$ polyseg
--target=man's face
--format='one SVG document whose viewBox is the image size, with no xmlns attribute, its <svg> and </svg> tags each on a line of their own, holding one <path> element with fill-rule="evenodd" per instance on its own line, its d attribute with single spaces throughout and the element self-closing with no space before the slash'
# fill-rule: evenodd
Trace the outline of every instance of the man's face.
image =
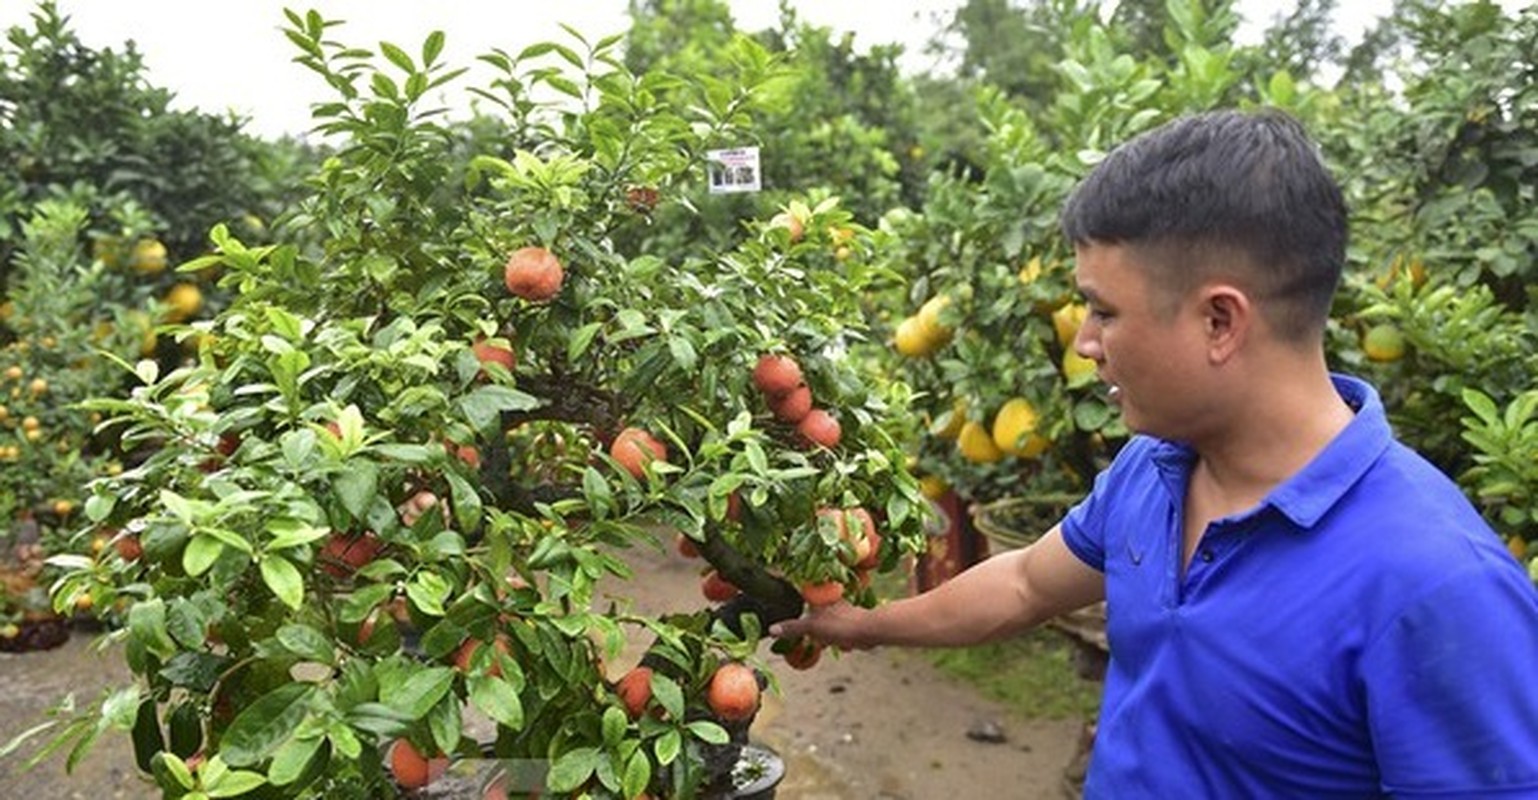
<svg viewBox="0 0 1538 800">
<path fill-rule="evenodd" d="M 1207 405 L 1215 398 L 1205 389 L 1212 372 L 1207 368 L 1206 323 L 1196 303 L 1187 298 L 1172 297 L 1151 283 L 1152 271 L 1137 261 L 1137 250 L 1122 245 L 1090 245 L 1077 248 L 1076 281 L 1090 311 L 1074 342 L 1075 351 L 1097 364 L 1099 377 L 1110 387 L 1110 397 L 1120 408 L 1130 430 L 1175 440 L 1187 440 L 1201 428 Z"/>
</svg>

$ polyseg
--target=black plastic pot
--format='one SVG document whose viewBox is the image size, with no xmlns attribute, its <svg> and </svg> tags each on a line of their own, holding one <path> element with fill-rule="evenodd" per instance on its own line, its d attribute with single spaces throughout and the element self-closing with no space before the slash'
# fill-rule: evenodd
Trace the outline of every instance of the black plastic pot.
<svg viewBox="0 0 1538 800">
<path fill-rule="evenodd" d="M 777 788 L 785 776 L 785 763 L 779 755 L 769 748 L 754 744 L 747 744 L 743 748 L 734 773 L 735 790 L 728 796 L 733 800 L 774 800 Z"/>
</svg>

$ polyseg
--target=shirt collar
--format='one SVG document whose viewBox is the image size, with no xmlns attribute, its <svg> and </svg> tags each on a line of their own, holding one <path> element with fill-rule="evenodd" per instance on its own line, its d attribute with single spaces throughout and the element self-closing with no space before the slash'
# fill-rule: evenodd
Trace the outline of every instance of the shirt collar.
<svg viewBox="0 0 1538 800">
<path fill-rule="evenodd" d="M 1261 505 L 1273 507 L 1300 529 L 1311 528 L 1362 477 L 1392 441 L 1392 434 L 1379 395 L 1368 383 L 1353 377 L 1333 373 L 1331 379 L 1339 395 L 1355 412 L 1352 421 L 1303 468 L 1274 489 Z M 1179 443 L 1160 440 L 1155 446 L 1151 456 L 1167 489 L 1173 497 L 1183 497 L 1196 454 L 1191 448 Z"/>
</svg>

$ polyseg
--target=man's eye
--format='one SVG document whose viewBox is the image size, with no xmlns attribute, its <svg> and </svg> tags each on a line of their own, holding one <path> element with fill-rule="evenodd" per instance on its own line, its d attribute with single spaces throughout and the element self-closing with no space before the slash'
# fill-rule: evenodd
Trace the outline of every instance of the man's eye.
<svg viewBox="0 0 1538 800">
<path fill-rule="evenodd" d="M 1099 322 L 1103 322 L 1112 318 L 1113 315 L 1108 311 L 1091 307 L 1089 310 L 1089 316 Z"/>
</svg>

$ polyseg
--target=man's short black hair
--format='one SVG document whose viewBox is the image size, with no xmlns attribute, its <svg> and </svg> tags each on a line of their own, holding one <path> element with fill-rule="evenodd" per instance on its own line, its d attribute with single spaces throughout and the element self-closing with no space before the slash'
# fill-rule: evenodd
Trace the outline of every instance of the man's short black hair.
<svg viewBox="0 0 1538 800">
<path fill-rule="evenodd" d="M 1064 234 L 1077 246 L 1110 244 L 1134 247 L 1154 267 L 1153 281 L 1176 296 L 1213 277 L 1237 281 L 1257 297 L 1257 305 L 1280 337 L 1294 341 L 1316 339 L 1325 324 L 1344 263 L 1347 234 L 1346 209 L 1341 190 L 1322 164 L 1317 148 L 1297 121 L 1279 110 L 1241 111 L 1210 112 L 1178 118 L 1117 147 L 1085 178 L 1066 203 L 1061 221 Z"/>
</svg>

